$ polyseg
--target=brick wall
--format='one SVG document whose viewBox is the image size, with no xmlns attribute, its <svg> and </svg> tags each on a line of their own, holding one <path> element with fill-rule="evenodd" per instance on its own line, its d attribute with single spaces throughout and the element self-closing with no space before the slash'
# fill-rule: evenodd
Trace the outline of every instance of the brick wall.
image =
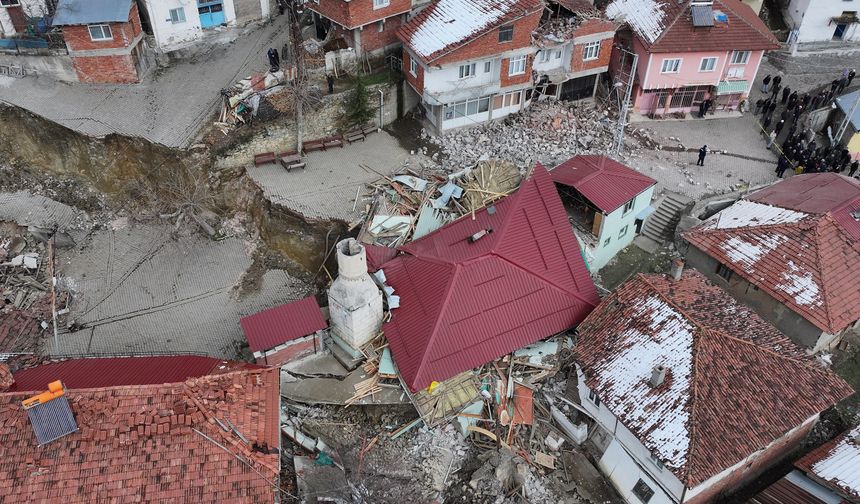
<svg viewBox="0 0 860 504">
<path fill-rule="evenodd" d="M 728 495 L 753 479 L 778 462 L 792 451 L 797 448 L 815 424 L 811 421 L 808 425 L 785 437 L 774 444 L 751 461 L 740 467 L 735 471 L 710 488 L 697 495 L 693 498 L 685 501 L 686 504 L 705 504 L 722 495 Z"/>
<path fill-rule="evenodd" d="M 424 69 L 419 62 L 415 76 L 413 76 L 410 71 L 410 62 L 412 57 L 404 47 L 402 56 L 403 64 L 403 70 L 407 81 L 416 91 L 419 95 L 423 95 L 424 75 Z"/>
<path fill-rule="evenodd" d="M 475 39 L 452 52 L 433 61 L 433 65 L 441 65 L 454 62 L 475 60 L 517 49 L 522 49 L 531 45 L 531 33 L 537 28 L 542 12 L 537 11 L 513 22 L 514 29 L 513 40 L 506 42 L 499 42 L 499 28 L 495 29 Z"/>
<path fill-rule="evenodd" d="M 401 16 L 394 16 L 384 20 L 383 31 L 380 33 L 378 23 L 371 24 L 364 27 L 361 31 L 361 41 L 362 51 L 366 52 L 370 52 L 383 49 L 389 46 L 400 43 L 396 36 L 396 32 L 402 24 L 401 20 Z"/>
<path fill-rule="evenodd" d="M 137 83 L 139 79 L 131 54 L 127 55 L 102 56 L 86 57 L 73 57 L 73 66 L 78 75 L 80 82 L 89 83 Z"/>
<path fill-rule="evenodd" d="M 62 29 L 64 38 L 68 49 L 72 51 L 82 51 L 102 49 L 112 49 L 128 47 L 137 35 L 141 33 L 141 27 L 140 20 L 136 3 L 131 7 L 129 18 L 131 22 L 121 23 L 108 23 L 112 33 L 112 39 L 103 41 L 94 41 L 92 40 L 87 26 L 66 26 Z"/>
<path fill-rule="evenodd" d="M 272 366 L 281 366 L 287 363 L 315 353 L 315 351 L 322 349 L 322 343 L 317 335 L 312 335 L 295 340 L 281 349 L 277 351 L 256 359 L 257 364 Z"/>
<path fill-rule="evenodd" d="M 532 77 L 532 71 L 533 55 L 528 55 L 526 58 L 526 66 L 525 73 L 512 76 L 509 75 L 509 66 L 510 60 L 506 58 L 501 60 L 501 71 L 500 80 L 501 88 L 503 89 L 510 86 L 524 84 L 530 82 Z"/>
<path fill-rule="evenodd" d="M 613 39 L 609 38 L 601 41 L 599 53 L 597 59 L 586 61 L 583 60 L 583 54 L 586 44 L 575 44 L 573 48 L 571 62 L 571 71 L 574 72 L 584 71 L 607 66 L 609 64 L 612 54 L 612 49 Z"/>
<path fill-rule="evenodd" d="M 353 28 L 361 26 L 402 13 L 410 11 L 412 6 L 411 0 L 391 0 L 388 6 L 374 10 L 373 0 L 352 0 L 348 2 L 341 0 L 319 0 L 319 4 L 308 2 L 307 6 L 321 15 L 347 28 Z"/>
</svg>

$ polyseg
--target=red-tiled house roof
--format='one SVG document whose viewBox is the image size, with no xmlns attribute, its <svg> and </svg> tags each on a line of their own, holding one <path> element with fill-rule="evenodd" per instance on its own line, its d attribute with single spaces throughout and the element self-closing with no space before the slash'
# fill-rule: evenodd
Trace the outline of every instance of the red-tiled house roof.
<svg viewBox="0 0 860 504">
<path fill-rule="evenodd" d="M 398 39 L 419 58 L 426 63 L 430 63 L 439 58 L 469 43 L 494 29 L 528 15 L 542 10 L 544 5 L 542 0 L 436 0 L 404 25 L 397 32 Z"/>
<path fill-rule="evenodd" d="M 796 462 L 795 466 L 802 470 L 811 478 L 856 502 L 860 501 L 860 425 L 811 452 Z"/>
<path fill-rule="evenodd" d="M 279 371 L 275 369 L 256 369 L 191 379 L 183 383 L 65 390 L 78 427 L 77 431 L 39 447 L 22 403 L 30 393 L 0 393 L 0 502 L 62 502 L 68 504 L 100 502 L 274 502 L 279 472 Z M 242 435 L 222 430 L 216 419 L 226 426 L 231 425 Z"/>
<path fill-rule="evenodd" d="M 240 324 L 251 349 L 254 352 L 267 350 L 286 342 L 312 334 L 328 327 L 314 295 L 303 299 L 282 305 L 242 318 Z"/>
<path fill-rule="evenodd" d="M 692 488 L 765 447 L 815 415 L 854 392 L 849 385 L 820 366 L 799 347 L 695 270 L 686 270 L 679 281 L 660 275 L 638 275 L 608 295 L 578 328 L 579 338 L 573 354 L 585 375 L 586 384 L 634 435 L 688 488 Z M 655 389 L 649 383 L 653 367 L 659 364 L 668 368 L 664 383 Z"/>
<path fill-rule="evenodd" d="M 615 0 L 606 7 L 606 15 L 613 20 L 627 23 L 648 52 L 654 53 L 743 50 L 768 50 L 780 48 L 777 40 L 764 23 L 750 7 L 738 0 L 714 0 L 712 9 L 726 14 L 727 22 L 715 22 L 714 26 L 698 27 L 693 26 L 690 1 L 677 2 L 676 0 Z"/>
<path fill-rule="evenodd" d="M 860 318 L 860 284 L 855 277 L 860 268 L 860 243 L 852 234 L 860 226 L 847 210 L 856 207 L 860 191 L 860 186 L 838 174 L 824 173 L 797 176 L 746 197 L 683 235 L 687 241 L 786 305 L 824 332 L 837 334 Z M 826 194 L 829 189 L 846 199 L 842 203 L 811 198 Z"/>
<path fill-rule="evenodd" d="M 400 297 L 400 307 L 392 311 L 392 319 L 382 327 L 399 371 L 405 383 L 414 391 L 481 365 L 521 347 L 573 327 L 585 317 L 599 301 L 595 286 L 590 278 L 560 199 L 548 172 L 539 164 L 529 179 L 513 194 L 488 207 L 466 216 L 400 248 L 400 254 L 382 266 L 389 284 Z M 487 234 L 472 243 L 469 238 L 483 229 Z"/>
<path fill-rule="evenodd" d="M 42 364 L 34 367 L 18 370 L 14 375 L 15 384 L 8 391 L 40 391 L 45 389 L 51 381 L 60 380 L 69 389 L 99 388 L 104 387 L 174 383 L 182 382 L 190 378 L 232 371 L 239 369 L 260 367 L 245 362 L 227 361 L 206 356 L 190 355 L 170 355 L 168 356 L 150 356 L 104 357 L 71 359 Z"/>
<path fill-rule="evenodd" d="M 566 161 L 553 169 L 550 173 L 554 182 L 575 188 L 581 194 L 601 210 L 607 214 L 611 213 L 650 187 L 656 184 L 655 180 L 605 156 L 589 155 L 579 155 Z"/>
</svg>

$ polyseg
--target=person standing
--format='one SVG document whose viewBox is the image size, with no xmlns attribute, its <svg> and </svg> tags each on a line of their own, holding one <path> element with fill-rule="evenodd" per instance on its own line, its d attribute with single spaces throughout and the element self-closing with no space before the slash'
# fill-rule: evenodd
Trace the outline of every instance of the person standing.
<svg viewBox="0 0 860 504">
<path fill-rule="evenodd" d="M 841 94 L 847 86 L 848 84 L 848 80 L 847 75 L 843 77 L 842 77 L 839 82 L 838 92 Z"/>
<path fill-rule="evenodd" d="M 697 166 L 702 166 L 704 165 L 704 161 L 708 151 L 707 146 L 708 145 L 702 145 L 704 146 L 700 148 L 698 152 L 698 157 Z"/>
<path fill-rule="evenodd" d="M 754 114 L 758 114 L 764 103 L 764 99 L 760 98 L 755 102 L 755 107 Z"/>
<path fill-rule="evenodd" d="M 703 118 L 705 114 L 705 105 L 707 100 L 703 100 L 700 104 L 699 106 L 698 115 L 699 118 Z"/>
<path fill-rule="evenodd" d="M 804 94 L 801 100 L 801 104 L 805 107 L 809 106 L 810 103 L 812 98 L 808 93 L 804 93 Z"/>
<path fill-rule="evenodd" d="M 789 96 L 792 92 L 790 87 L 786 86 L 782 91 L 782 97 L 781 102 L 784 106 L 787 103 Z"/>
<path fill-rule="evenodd" d="M 768 135 L 768 139 L 767 146 L 766 146 L 768 150 L 772 149 L 773 146 L 776 139 L 777 134 L 775 130 Z"/>
<path fill-rule="evenodd" d="M 771 93 L 774 100 L 774 102 L 778 101 L 778 95 L 781 88 L 781 85 L 774 81 L 772 85 Z"/>
<path fill-rule="evenodd" d="M 778 137 L 785 125 L 785 121 L 784 120 L 780 120 L 775 126 L 774 131 L 775 132 L 777 137 Z"/>
<path fill-rule="evenodd" d="M 792 109 L 798 102 L 798 96 L 797 91 L 793 91 L 790 95 L 788 99 L 788 104 Z"/>
<path fill-rule="evenodd" d="M 278 53 L 277 49 L 273 48 L 268 48 L 267 55 L 270 65 L 271 72 L 277 72 L 280 67 L 280 62 Z"/>
<path fill-rule="evenodd" d="M 333 94 L 334 88 L 334 78 L 331 74 L 327 74 L 326 77 L 327 84 L 328 88 L 328 92 L 329 94 Z"/>
<path fill-rule="evenodd" d="M 781 74 L 778 74 L 778 75 L 774 77 L 772 83 L 774 86 L 782 84 L 781 83 L 782 78 Z"/>
<path fill-rule="evenodd" d="M 847 77 L 847 85 L 850 86 L 856 74 L 855 70 L 853 69 L 851 69 L 848 74 Z"/>
<path fill-rule="evenodd" d="M 855 160 L 850 164 L 849 176 L 853 177 L 854 175 L 860 167 L 860 161 L 856 160 Z"/>
<path fill-rule="evenodd" d="M 769 86 L 771 81 L 771 77 L 772 76 L 768 75 L 763 79 L 760 89 L 762 93 L 768 93 Z"/>
<path fill-rule="evenodd" d="M 768 108 L 768 113 L 772 115 L 774 112 L 777 106 L 776 100 L 774 99 L 772 99 L 770 104 Z"/>
<path fill-rule="evenodd" d="M 784 156 L 780 156 L 776 171 L 778 178 L 783 178 L 783 174 L 788 168 L 790 164 L 787 158 L 783 155 Z"/>
</svg>

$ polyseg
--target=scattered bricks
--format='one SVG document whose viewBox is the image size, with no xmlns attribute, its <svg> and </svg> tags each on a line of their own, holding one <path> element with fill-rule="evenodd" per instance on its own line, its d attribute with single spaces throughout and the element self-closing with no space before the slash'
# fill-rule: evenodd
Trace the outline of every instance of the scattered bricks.
<svg viewBox="0 0 860 504">
<path fill-rule="evenodd" d="M 192 417 L 190 416 L 185 416 L 184 423 L 187 426 L 191 426 L 192 424 Z"/>
</svg>

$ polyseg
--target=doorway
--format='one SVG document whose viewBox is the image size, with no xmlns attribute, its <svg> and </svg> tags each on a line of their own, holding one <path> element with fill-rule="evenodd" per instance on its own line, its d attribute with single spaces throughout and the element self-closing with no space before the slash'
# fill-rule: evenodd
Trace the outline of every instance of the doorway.
<svg viewBox="0 0 860 504">
<path fill-rule="evenodd" d="M 225 16 L 223 10 L 223 1 L 221 0 L 210 1 L 206 0 L 198 0 L 198 11 L 200 19 L 201 27 L 205 29 L 219 26 L 225 23 Z"/>
<path fill-rule="evenodd" d="M 845 31 L 847 27 L 847 24 L 842 23 L 838 23 L 840 24 L 837 24 L 832 39 L 835 40 L 842 40 L 844 36 Z"/>
</svg>

